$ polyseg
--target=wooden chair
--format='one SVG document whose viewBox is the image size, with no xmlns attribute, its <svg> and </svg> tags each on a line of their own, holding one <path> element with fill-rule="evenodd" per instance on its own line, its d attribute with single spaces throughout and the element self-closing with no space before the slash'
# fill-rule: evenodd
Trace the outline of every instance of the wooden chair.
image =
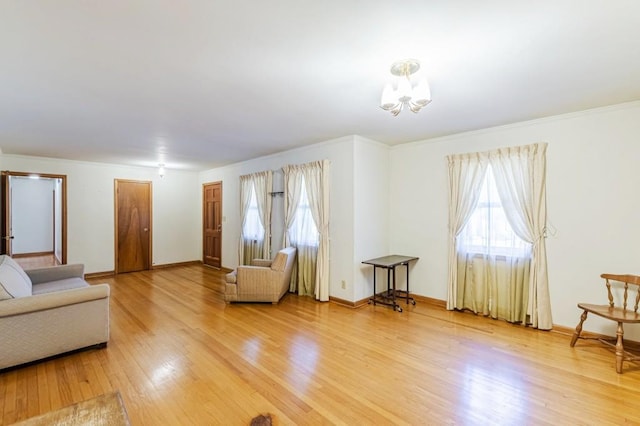
<svg viewBox="0 0 640 426">
<path fill-rule="evenodd" d="M 571 347 L 574 347 L 578 339 L 594 339 L 611 346 L 615 347 L 616 363 L 616 369 L 617 373 L 622 373 L 622 369 L 623 361 L 640 361 L 640 356 L 633 355 L 624 349 L 623 340 L 623 323 L 640 323 L 640 314 L 638 310 L 640 302 L 640 276 L 626 275 L 602 274 L 601 277 L 605 279 L 608 295 L 609 305 L 599 305 L 579 303 L 578 307 L 583 310 L 580 320 L 573 335 L 571 342 Z M 596 337 L 581 337 L 582 326 L 589 312 L 604 318 L 617 322 L 617 338 L 615 344 L 608 340 Z M 615 306 L 611 282 L 623 283 L 613 287 L 621 287 L 622 293 L 622 305 Z M 632 301 L 635 293 L 635 302 L 632 309 L 626 305 L 630 297 Z"/>
</svg>

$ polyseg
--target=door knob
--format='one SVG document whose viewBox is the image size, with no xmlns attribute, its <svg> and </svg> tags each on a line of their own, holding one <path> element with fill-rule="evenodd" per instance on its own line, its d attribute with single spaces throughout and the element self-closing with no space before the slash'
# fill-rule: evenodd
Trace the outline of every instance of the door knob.
<svg viewBox="0 0 640 426">
<path fill-rule="evenodd" d="M 144 232 L 148 232 L 148 228 L 144 228 L 144 230 L 143 228 Z"/>
</svg>

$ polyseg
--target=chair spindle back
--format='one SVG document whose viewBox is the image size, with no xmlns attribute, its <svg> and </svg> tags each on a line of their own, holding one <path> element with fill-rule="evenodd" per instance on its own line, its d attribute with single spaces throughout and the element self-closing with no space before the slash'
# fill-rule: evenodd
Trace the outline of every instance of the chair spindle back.
<svg viewBox="0 0 640 426">
<path fill-rule="evenodd" d="M 635 295 L 633 307 L 633 312 L 638 312 L 640 301 L 640 276 L 625 274 L 627 275 L 603 274 L 600 276 L 605 279 L 609 302 L 609 306 L 613 308 L 615 306 L 612 288 L 610 281 L 615 281 L 623 283 L 623 293 L 622 308 L 626 311 L 628 306 L 629 294 L 635 291 Z"/>
</svg>

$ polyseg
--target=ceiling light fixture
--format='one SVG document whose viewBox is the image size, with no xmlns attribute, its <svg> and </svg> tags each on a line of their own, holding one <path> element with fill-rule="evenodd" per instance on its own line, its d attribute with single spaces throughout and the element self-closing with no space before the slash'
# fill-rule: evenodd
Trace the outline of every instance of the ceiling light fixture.
<svg viewBox="0 0 640 426">
<path fill-rule="evenodd" d="M 426 78 L 421 79 L 413 88 L 411 84 L 411 75 L 415 74 L 420 68 L 420 62 L 414 59 L 408 59 L 400 61 L 394 62 L 390 69 L 391 74 L 398 77 L 398 85 L 395 91 L 390 83 L 387 83 L 382 94 L 380 107 L 396 116 L 406 107 L 416 113 L 431 102 L 431 95 L 429 86 Z"/>
<path fill-rule="evenodd" d="M 163 178 L 165 174 L 165 165 L 163 164 L 159 164 L 159 166 L 158 173 L 160 178 Z"/>
</svg>

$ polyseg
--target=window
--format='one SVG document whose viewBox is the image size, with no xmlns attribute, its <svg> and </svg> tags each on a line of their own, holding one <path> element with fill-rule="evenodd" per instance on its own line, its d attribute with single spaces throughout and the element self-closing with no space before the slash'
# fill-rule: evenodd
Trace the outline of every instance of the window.
<svg viewBox="0 0 640 426">
<path fill-rule="evenodd" d="M 253 185 L 251 187 L 251 198 L 249 206 L 245 216 L 245 219 L 243 227 L 243 235 L 246 240 L 263 240 L 264 234 L 264 228 L 261 222 L 259 212 L 255 189 Z"/>
<path fill-rule="evenodd" d="M 531 246 L 515 234 L 507 219 L 496 185 L 491 166 L 488 166 L 477 206 L 458 238 L 458 250 L 465 253 L 517 257 L 529 257 Z"/>
<path fill-rule="evenodd" d="M 297 210 L 296 210 L 294 222 L 289 230 L 291 241 L 295 243 L 298 246 L 308 246 L 317 247 L 319 244 L 319 232 L 313 219 L 306 190 L 304 179 L 302 179 L 300 201 Z"/>
</svg>

